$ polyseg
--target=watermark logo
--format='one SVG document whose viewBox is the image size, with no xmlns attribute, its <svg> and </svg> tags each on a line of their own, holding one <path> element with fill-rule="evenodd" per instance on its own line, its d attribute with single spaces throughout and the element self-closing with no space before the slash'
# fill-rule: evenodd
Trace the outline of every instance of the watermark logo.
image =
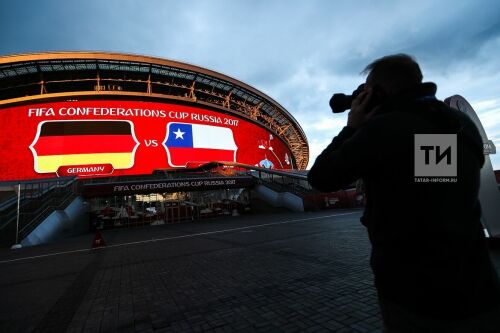
<svg viewBox="0 0 500 333">
<path fill-rule="evenodd" d="M 457 138 L 456 134 L 415 134 L 414 146 L 415 168 L 415 182 L 434 183 L 442 183 L 457 182 Z"/>
</svg>

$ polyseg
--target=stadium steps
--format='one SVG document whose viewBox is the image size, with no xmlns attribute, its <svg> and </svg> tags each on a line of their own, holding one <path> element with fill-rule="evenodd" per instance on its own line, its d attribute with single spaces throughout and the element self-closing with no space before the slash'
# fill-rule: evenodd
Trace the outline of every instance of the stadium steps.
<svg viewBox="0 0 500 333">
<path fill-rule="evenodd" d="M 28 235 L 55 210 L 64 209 L 76 197 L 75 184 L 74 179 L 59 179 L 54 181 L 50 180 L 46 182 L 46 186 L 42 186 L 37 190 L 33 190 L 32 184 L 24 183 L 21 191 L 21 195 L 19 221 L 19 232 L 18 241 L 20 242 Z M 4 208 L 0 212 L 0 247 L 9 247 L 15 243 L 16 235 L 17 205 L 17 199 L 9 203 L 0 206 Z M 8 199 L 12 201 L 12 197 Z"/>
</svg>

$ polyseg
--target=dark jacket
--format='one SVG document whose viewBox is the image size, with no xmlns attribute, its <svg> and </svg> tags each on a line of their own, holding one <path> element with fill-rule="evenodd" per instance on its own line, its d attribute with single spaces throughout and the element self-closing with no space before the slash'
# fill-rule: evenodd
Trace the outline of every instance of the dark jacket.
<svg viewBox="0 0 500 333">
<path fill-rule="evenodd" d="M 478 198 L 480 171 L 484 161 L 482 140 L 476 127 L 467 115 L 448 107 L 433 97 L 435 85 L 424 84 L 412 92 L 383 104 L 372 118 L 358 130 L 346 126 L 317 158 L 308 175 L 309 182 L 316 189 L 327 192 L 339 189 L 361 178 L 365 182 L 367 200 L 362 222 L 367 228 L 372 247 L 371 263 L 379 295 L 421 313 L 443 318 L 457 318 L 479 313 L 500 303 L 500 290 L 497 277 L 490 260 L 480 219 L 481 210 Z M 414 177 L 414 134 L 457 134 L 458 158 L 457 183 L 416 183 Z"/>
</svg>

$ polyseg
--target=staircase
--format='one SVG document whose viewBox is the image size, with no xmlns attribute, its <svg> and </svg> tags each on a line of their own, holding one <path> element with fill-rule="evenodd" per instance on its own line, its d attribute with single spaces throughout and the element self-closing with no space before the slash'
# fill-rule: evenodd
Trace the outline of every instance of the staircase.
<svg viewBox="0 0 500 333">
<path fill-rule="evenodd" d="M 24 182 L 14 183 L 16 182 L 2 184 L 3 188 L 11 186 L 14 190 L 20 187 L 19 223 L 17 240 L 19 242 L 28 235 L 55 210 L 62 209 L 68 206 L 77 194 L 76 188 L 77 184 L 74 177 L 65 177 L 67 178 L 47 179 L 36 181 Z M 16 223 L 18 214 L 17 205 L 17 193 L 15 197 L 10 195 L 0 202 L 0 247 L 9 247 L 16 243 Z"/>
</svg>

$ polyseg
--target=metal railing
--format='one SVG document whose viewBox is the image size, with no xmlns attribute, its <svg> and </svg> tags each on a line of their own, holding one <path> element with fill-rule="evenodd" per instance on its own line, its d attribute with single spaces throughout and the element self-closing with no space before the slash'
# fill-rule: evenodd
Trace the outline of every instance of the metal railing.
<svg viewBox="0 0 500 333">
<path fill-rule="evenodd" d="M 55 211 L 64 209 L 76 198 L 77 194 L 73 191 L 69 191 L 62 196 L 53 197 L 48 199 L 45 204 L 35 211 L 26 213 L 22 213 L 20 220 L 19 233 L 19 239 L 21 240 L 26 237 L 42 222 L 51 214 Z"/>
<path fill-rule="evenodd" d="M 4 245 L 13 245 L 16 239 L 16 228 L 19 242 L 32 231 L 47 217 L 55 210 L 66 208 L 69 203 L 77 196 L 77 185 L 76 178 L 72 177 L 66 177 L 62 178 L 37 180 L 3 183 L 2 186 L 12 186 L 18 188 L 20 187 L 19 198 L 20 203 L 18 212 L 18 205 L 10 203 L 13 199 L 9 198 L 7 203 L 3 203 L 0 213 L 0 242 Z M 18 214 L 19 214 L 19 224 L 17 229 L 16 226 Z M 17 202 L 17 194 L 13 203 Z"/>
</svg>

